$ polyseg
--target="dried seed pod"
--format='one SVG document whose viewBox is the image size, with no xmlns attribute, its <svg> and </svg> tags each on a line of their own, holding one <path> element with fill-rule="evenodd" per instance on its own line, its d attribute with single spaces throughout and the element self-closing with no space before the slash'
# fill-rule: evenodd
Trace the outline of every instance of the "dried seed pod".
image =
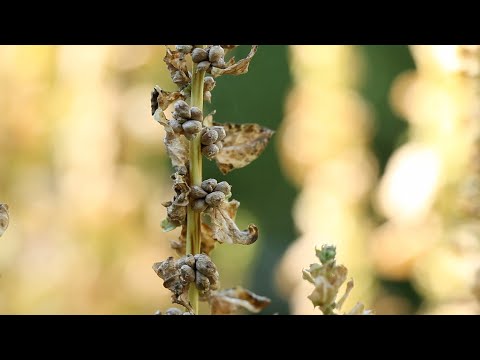
<svg viewBox="0 0 480 360">
<path fill-rule="evenodd" d="M 226 136 L 226 132 L 224 127 L 222 126 L 214 126 L 210 128 L 215 131 L 218 132 L 218 141 L 220 141 L 224 140 Z"/>
<path fill-rule="evenodd" d="M 224 49 L 220 46 L 216 45 L 216 46 L 211 47 L 208 53 L 209 61 L 212 63 L 218 62 L 219 60 L 224 58 L 225 53 Z"/>
<path fill-rule="evenodd" d="M 188 283 L 195 282 L 195 270 L 193 270 L 190 266 L 186 265 L 182 265 L 180 269 L 183 279 Z"/>
<path fill-rule="evenodd" d="M 210 145 L 215 143 L 218 139 L 218 133 L 215 131 L 210 129 L 206 129 L 208 130 L 202 132 L 201 139 L 201 143 L 204 145 Z"/>
<path fill-rule="evenodd" d="M 211 102 L 211 92 L 209 91 L 204 91 L 204 101 L 209 102 Z"/>
<path fill-rule="evenodd" d="M 166 310 L 165 315 L 182 315 L 183 313 L 184 312 L 177 308 L 170 308 Z"/>
<path fill-rule="evenodd" d="M 186 102 L 182 100 L 179 100 L 175 103 L 174 108 L 175 112 L 177 113 L 179 117 L 186 119 L 190 119 L 191 117 L 190 107 Z"/>
<path fill-rule="evenodd" d="M 191 110 L 191 119 L 196 120 L 201 122 L 203 119 L 203 115 L 201 110 L 197 107 L 191 107 L 190 112 Z"/>
<path fill-rule="evenodd" d="M 208 159 L 212 159 L 214 157 L 219 153 L 219 149 L 215 144 L 211 144 L 202 148 L 202 154 L 208 158 Z"/>
<path fill-rule="evenodd" d="M 214 62 L 211 63 L 211 66 L 214 67 L 218 68 L 223 69 L 226 67 L 226 64 L 223 58 L 220 58 L 218 61 Z"/>
<path fill-rule="evenodd" d="M 214 191 L 206 196 L 205 198 L 205 202 L 210 206 L 214 207 L 218 207 L 225 199 L 225 195 L 223 192 L 219 191 Z"/>
<path fill-rule="evenodd" d="M 196 212 L 202 212 L 206 210 L 208 206 L 205 201 L 205 199 L 197 199 L 193 201 L 192 206 L 192 210 Z"/>
<path fill-rule="evenodd" d="M 172 128 L 174 132 L 178 134 L 182 134 L 184 132 L 183 129 L 182 124 L 176 119 L 171 119 L 170 121 L 169 119 L 169 124 Z"/>
<path fill-rule="evenodd" d="M 204 79 L 204 91 L 212 91 L 214 88 L 216 84 L 216 83 L 213 77 L 210 76 L 206 76 Z"/>
<path fill-rule="evenodd" d="M 195 268 L 195 265 L 196 261 L 193 255 L 192 254 L 188 254 L 177 260 L 176 266 L 181 268 L 184 265 L 186 265 L 192 268 Z"/>
<path fill-rule="evenodd" d="M 196 271 L 196 276 L 195 283 L 198 290 L 204 291 L 209 290 L 210 284 L 210 282 L 207 276 L 204 275 L 198 271 Z"/>
<path fill-rule="evenodd" d="M 220 152 L 223 148 L 223 143 L 222 141 L 218 141 L 214 144 L 218 147 L 218 148 Z"/>
<path fill-rule="evenodd" d="M 182 124 L 182 126 L 185 133 L 186 134 L 191 135 L 196 134 L 200 132 L 202 128 L 202 123 L 199 121 L 193 120 L 189 120 Z"/>
<path fill-rule="evenodd" d="M 199 272 L 204 275 L 208 277 L 214 276 L 217 272 L 217 269 L 215 265 L 212 261 L 207 255 L 203 254 L 197 254 L 195 255 L 196 261 L 196 266 L 197 272 Z"/>
<path fill-rule="evenodd" d="M 212 178 L 210 179 L 204 180 L 201 184 L 201 188 L 207 192 L 208 193 L 212 192 L 217 185 L 217 180 Z"/>
<path fill-rule="evenodd" d="M 197 67 L 197 71 L 205 71 L 209 69 L 211 65 L 212 64 L 208 61 L 202 61 L 198 63 Z"/>
<path fill-rule="evenodd" d="M 199 63 L 205 60 L 207 60 L 208 56 L 208 54 L 206 50 L 201 48 L 194 48 L 192 52 L 192 61 L 196 63 Z"/>
<path fill-rule="evenodd" d="M 219 191 L 225 194 L 225 195 L 229 195 L 231 192 L 231 185 L 226 182 L 227 181 L 223 181 L 219 183 L 218 183 L 214 190 L 215 192 L 218 191 Z"/>
<path fill-rule="evenodd" d="M 193 48 L 193 45 L 176 45 L 176 50 L 184 54 L 188 54 L 188 53 L 192 52 Z"/>
<path fill-rule="evenodd" d="M 190 192 L 190 196 L 194 199 L 204 199 L 207 194 L 207 192 L 205 190 L 198 186 L 194 185 L 193 187 L 192 185 Z"/>
<path fill-rule="evenodd" d="M 172 81 L 177 85 L 183 85 L 188 83 L 189 82 L 189 78 L 181 71 L 176 71 L 174 75 L 172 77 Z"/>
</svg>

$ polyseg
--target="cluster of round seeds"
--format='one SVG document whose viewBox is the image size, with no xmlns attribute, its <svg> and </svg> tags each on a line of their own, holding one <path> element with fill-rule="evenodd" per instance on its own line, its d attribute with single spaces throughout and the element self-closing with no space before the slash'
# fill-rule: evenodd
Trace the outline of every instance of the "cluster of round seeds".
<svg viewBox="0 0 480 360">
<path fill-rule="evenodd" d="M 210 47 L 205 48 L 194 48 L 191 53 L 192 57 L 192 61 L 197 64 L 197 71 L 207 71 L 210 67 L 225 68 L 225 59 L 224 61 L 225 52 L 223 48 L 219 45 L 215 45 Z"/>
<path fill-rule="evenodd" d="M 225 130 L 223 126 L 213 126 L 211 127 L 203 127 L 200 137 L 201 135 L 202 154 L 209 159 L 211 159 L 215 157 L 223 147 L 222 141 L 226 138 L 226 134 Z"/>
<path fill-rule="evenodd" d="M 219 183 L 214 179 L 207 179 L 202 182 L 201 186 L 191 186 L 190 196 L 192 200 L 192 209 L 197 212 L 205 211 L 209 207 L 215 208 L 219 206 L 226 198 L 231 195 L 231 186 L 225 180 Z"/>
<path fill-rule="evenodd" d="M 178 100 L 174 106 L 174 110 L 173 115 L 174 119 L 170 120 L 169 119 L 169 123 L 175 133 L 182 134 L 191 141 L 202 129 L 202 125 L 203 115 L 201 110 L 197 107 L 190 107 L 186 102 L 182 100 Z"/>
<path fill-rule="evenodd" d="M 177 295 L 186 291 L 190 283 L 194 283 L 202 299 L 209 295 L 210 290 L 216 290 L 219 286 L 219 274 L 215 265 L 209 257 L 205 254 L 196 254 L 195 256 L 189 254 L 175 261 L 172 256 L 164 261 L 153 264 L 153 268 L 157 275 L 164 280 L 163 285 Z"/>
</svg>

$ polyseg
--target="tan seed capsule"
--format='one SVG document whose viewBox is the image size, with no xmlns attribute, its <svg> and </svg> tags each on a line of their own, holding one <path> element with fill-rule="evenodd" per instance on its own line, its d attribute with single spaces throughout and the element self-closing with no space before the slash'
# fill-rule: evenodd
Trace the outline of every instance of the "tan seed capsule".
<svg viewBox="0 0 480 360">
<path fill-rule="evenodd" d="M 170 308 L 166 310 L 165 315 L 182 315 L 183 313 L 180 309 L 176 308 Z"/>
<path fill-rule="evenodd" d="M 195 266 L 195 263 L 196 261 L 193 255 L 192 254 L 188 254 L 177 260 L 176 268 L 180 268 L 184 265 L 187 265 L 192 268 L 196 267 Z"/>
<path fill-rule="evenodd" d="M 222 141 L 218 141 L 214 144 L 219 148 L 219 153 L 223 148 L 223 143 Z"/>
<path fill-rule="evenodd" d="M 224 140 L 226 136 L 226 132 L 223 126 L 214 126 L 210 128 L 218 133 L 218 141 L 220 141 Z"/>
<path fill-rule="evenodd" d="M 207 192 L 208 193 L 212 192 L 217 185 L 217 180 L 212 178 L 210 179 L 204 180 L 201 184 L 201 188 Z"/>
<path fill-rule="evenodd" d="M 176 45 L 176 50 L 184 54 L 188 54 L 188 53 L 192 52 L 193 48 L 193 45 Z"/>
<path fill-rule="evenodd" d="M 183 128 L 181 123 L 176 119 L 171 119 L 173 120 L 169 120 L 169 124 L 172 128 L 174 132 L 178 134 L 182 134 L 183 132 Z"/>
<path fill-rule="evenodd" d="M 214 67 L 222 69 L 226 67 L 226 64 L 223 58 L 219 59 L 218 61 L 214 62 L 211 63 L 211 66 Z"/>
<path fill-rule="evenodd" d="M 196 63 L 199 63 L 208 59 L 208 54 L 205 49 L 199 48 L 195 48 L 192 52 L 192 61 Z"/>
<path fill-rule="evenodd" d="M 207 255 L 203 254 L 199 254 L 199 255 L 196 261 L 196 268 L 199 272 L 208 277 L 215 276 L 217 270 L 215 265 L 212 261 Z"/>
<path fill-rule="evenodd" d="M 179 100 L 175 103 L 174 108 L 175 112 L 177 113 L 179 117 L 181 117 L 185 119 L 190 119 L 191 117 L 190 107 L 186 102 L 182 100 Z"/>
<path fill-rule="evenodd" d="M 208 206 L 205 201 L 205 199 L 197 199 L 193 201 L 192 206 L 192 210 L 196 212 L 202 212 L 206 210 Z"/>
<path fill-rule="evenodd" d="M 192 134 L 196 134 L 200 132 L 202 128 L 202 125 L 200 121 L 193 120 L 189 120 L 182 124 L 183 129 L 185 132 L 185 133 L 190 135 Z"/>
<path fill-rule="evenodd" d="M 211 144 L 202 148 L 202 154 L 208 158 L 209 159 L 211 159 L 217 155 L 219 151 L 219 149 L 215 144 Z"/>
<path fill-rule="evenodd" d="M 205 71 L 209 69 L 211 65 L 212 64 L 208 61 L 202 61 L 198 63 L 197 67 L 197 71 Z"/>
<path fill-rule="evenodd" d="M 225 195 L 223 192 L 219 191 L 214 191 L 206 196 L 205 198 L 205 202 L 210 206 L 214 207 L 218 207 L 225 199 Z"/>
<path fill-rule="evenodd" d="M 187 265 L 183 265 L 180 269 L 182 277 L 186 282 L 190 283 L 195 281 L 195 272 L 192 268 Z"/>
<path fill-rule="evenodd" d="M 223 181 L 219 183 L 218 183 L 214 190 L 215 191 L 219 191 L 227 195 L 231 193 L 231 185 L 226 182 L 227 181 Z"/>
<path fill-rule="evenodd" d="M 200 271 L 196 271 L 196 277 L 195 282 L 197 289 L 204 291 L 209 289 L 210 283 L 208 277 L 207 277 L 199 272 Z"/>
<path fill-rule="evenodd" d="M 224 58 L 225 53 L 224 49 L 220 46 L 216 45 L 218 46 L 212 46 L 209 51 L 208 55 L 209 57 L 209 61 L 213 63 L 218 62 L 219 60 Z"/>
<path fill-rule="evenodd" d="M 199 121 L 202 121 L 203 119 L 203 115 L 201 110 L 197 107 L 191 107 L 191 119 Z"/>
<path fill-rule="evenodd" d="M 206 76 L 204 79 L 204 91 L 212 91 L 214 88 L 216 84 L 216 83 L 213 77 L 210 76 Z"/>
<path fill-rule="evenodd" d="M 206 131 L 202 131 L 201 139 L 201 143 L 204 145 L 210 145 L 216 142 L 218 138 L 218 134 L 217 132 L 213 130 L 207 129 Z"/>
<path fill-rule="evenodd" d="M 195 185 L 191 187 L 190 196 L 194 199 L 199 199 L 204 198 L 207 194 L 206 190 L 205 192 L 200 186 L 197 186 Z"/>
</svg>

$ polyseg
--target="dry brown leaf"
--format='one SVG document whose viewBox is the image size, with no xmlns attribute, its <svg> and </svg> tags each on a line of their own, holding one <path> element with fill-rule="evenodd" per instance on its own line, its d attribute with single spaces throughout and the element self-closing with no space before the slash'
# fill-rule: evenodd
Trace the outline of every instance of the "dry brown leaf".
<svg viewBox="0 0 480 360">
<path fill-rule="evenodd" d="M 188 71 L 186 59 L 184 54 L 176 50 L 172 50 L 166 46 L 166 54 L 164 58 L 164 62 L 166 63 L 172 79 L 179 87 L 183 87 L 190 82 L 191 76 Z"/>
<path fill-rule="evenodd" d="M 202 237 L 201 249 L 200 252 L 210 256 L 211 251 L 213 250 L 216 244 L 215 240 L 212 237 L 212 233 L 211 228 L 207 225 L 202 223 L 201 227 Z M 183 256 L 186 252 L 186 235 L 187 229 L 186 225 L 183 224 L 181 233 L 178 239 L 170 241 L 170 245 L 172 249 L 174 249 L 179 256 Z"/>
<path fill-rule="evenodd" d="M 168 108 L 169 105 L 176 101 L 180 99 L 185 100 L 185 95 L 180 92 L 171 92 L 165 91 L 156 85 L 151 93 L 151 108 L 152 116 L 154 115 L 156 110 L 159 108 L 164 111 Z"/>
<path fill-rule="evenodd" d="M 250 124 L 214 123 L 214 125 L 223 126 L 227 135 L 223 142 L 223 147 L 215 158 L 218 167 L 224 175 L 233 170 L 244 167 L 253 161 L 263 152 L 274 133 L 274 131 L 256 124 Z"/>
<path fill-rule="evenodd" d="M 212 293 L 209 300 L 211 308 L 212 315 L 224 315 L 231 314 L 238 310 L 238 308 L 243 308 L 251 312 L 256 313 L 260 312 L 263 309 L 270 304 L 271 300 L 266 297 L 257 295 L 250 291 L 239 286 L 236 287 Z"/>
<path fill-rule="evenodd" d="M 167 208 L 167 217 L 162 223 L 162 227 L 164 231 L 170 231 L 179 226 L 185 224 L 186 218 L 187 208 L 188 202 L 189 204 L 188 196 L 190 192 L 190 188 L 186 181 L 185 175 L 181 174 L 178 171 L 172 175 L 174 183 L 173 188 L 175 192 L 174 197 L 172 201 L 168 201 L 162 204 L 164 206 Z"/>
<path fill-rule="evenodd" d="M 0 204 L 0 237 L 3 235 L 7 228 L 9 224 L 9 214 L 8 209 L 9 209 L 7 204 Z"/>
<path fill-rule="evenodd" d="M 233 56 L 227 63 L 225 68 L 221 69 L 215 67 L 211 69 L 211 74 L 216 77 L 223 75 L 240 75 L 244 74 L 248 72 L 249 65 L 258 48 L 258 45 L 253 45 L 249 53 L 246 58 L 242 59 L 237 62 L 236 63 Z"/>
<path fill-rule="evenodd" d="M 210 238 L 218 242 L 222 243 L 247 245 L 252 244 L 258 239 L 258 229 L 256 225 L 252 224 L 249 225 L 247 230 L 240 231 L 234 220 L 237 210 L 240 204 L 237 200 L 231 200 L 233 201 L 223 203 L 222 205 L 216 208 L 209 208 L 206 212 L 210 219 L 210 223 L 206 223 L 204 238 Z"/>
</svg>

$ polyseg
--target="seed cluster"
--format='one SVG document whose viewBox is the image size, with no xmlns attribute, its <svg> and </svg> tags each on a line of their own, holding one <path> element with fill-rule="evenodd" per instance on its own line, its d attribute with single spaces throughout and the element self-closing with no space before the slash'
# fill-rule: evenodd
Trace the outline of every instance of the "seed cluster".
<svg viewBox="0 0 480 360">
<path fill-rule="evenodd" d="M 210 67 L 214 67 L 224 69 L 226 65 L 224 57 L 225 55 L 225 51 L 222 47 L 218 45 L 214 45 L 206 48 L 194 48 L 191 54 L 193 63 L 197 63 L 197 71 L 206 71 L 210 69 Z"/>
<path fill-rule="evenodd" d="M 200 186 L 191 186 L 190 196 L 192 200 L 192 209 L 197 212 L 201 212 L 207 210 L 208 207 L 215 208 L 225 201 L 226 198 L 231 195 L 231 186 L 225 180 L 219 183 L 214 179 L 207 179 L 202 182 Z"/>
<path fill-rule="evenodd" d="M 214 158 L 220 151 L 223 147 L 223 141 L 227 135 L 223 126 L 213 126 L 211 127 L 205 127 L 202 129 L 201 136 L 202 154 L 209 159 Z"/>
<path fill-rule="evenodd" d="M 163 286 L 173 292 L 175 297 L 179 297 L 187 290 L 190 283 L 194 283 L 199 292 L 201 298 L 208 298 L 210 291 L 218 289 L 219 285 L 219 274 L 215 265 L 207 255 L 203 254 L 196 254 L 195 256 L 189 254 L 175 261 L 173 257 L 169 257 L 168 259 L 154 264 L 153 268 L 157 275 L 164 280 Z"/>
<path fill-rule="evenodd" d="M 204 100 L 208 102 L 211 102 L 211 96 L 212 96 L 211 92 L 215 87 L 216 83 L 213 77 L 209 76 L 206 76 L 204 79 Z"/>
<path fill-rule="evenodd" d="M 192 140 L 202 129 L 202 125 L 203 115 L 201 110 L 197 107 L 190 107 L 186 102 L 182 100 L 178 100 L 174 106 L 174 110 L 173 115 L 174 119 L 169 120 L 169 124 L 172 128 L 175 133 L 179 134 L 183 134 L 187 139 Z"/>
</svg>

